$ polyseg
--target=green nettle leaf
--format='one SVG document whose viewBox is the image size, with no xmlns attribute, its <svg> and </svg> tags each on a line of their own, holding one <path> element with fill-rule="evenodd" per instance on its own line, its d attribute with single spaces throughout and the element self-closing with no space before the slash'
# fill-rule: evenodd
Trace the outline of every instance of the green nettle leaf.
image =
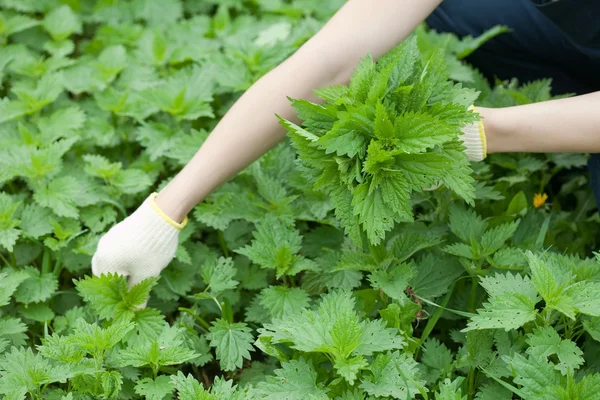
<svg viewBox="0 0 600 400">
<path fill-rule="evenodd" d="M 160 376 L 155 379 L 147 378 L 141 379 L 136 385 L 134 389 L 136 393 L 150 400 L 162 400 L 165 396 L 173 391 L 173 386 L 171 382 L 171 378 L 167 376 Z"/>
<path fill-rule="evenodd" d="M 113 81 L 116 77 L 127 65 L 127 53 L 125 47 L 121 45 L 117 45 L 115 46 L 110 46 L 104 49 L 100 54 L 97 60 L 91 64 L 98 71 L 101 78 L 107 84 Z"/>
<path fill-rule="evenodd" d="M 161 366 L 165 366 L 182 364 L 199 356 L 185 344 L 182 328 L 168 326 L 164 323 L 162 332 L 157 336 L 152 338 L 133 347 L 122 349 L 115 357 L 114 361 L 120 366 L 129 366 L 138 367 L 149 366 L 156 374 Z"/>
<path fill-rule="evenodd" d="M 58 7 L 44 17 L 43 25 L 46 30 L 52 37 L 56 41 L 61 41 L 66 39 L 74 33 L 82 33 L 82 24 L 78 17 L 69 6 L 64 5 L 60 7 Z"/>
<path fill-rule="evenodd" d="M 20 227 L 25 236 L 31 238 L 36 239 L 47 234 L 52 232 L 53 228 L 49 218 L 52 216 L 52 211 L 48 209 L 32 203 L 27 205 L 24 207 L 20 217 Z"/>
<path fill-rule="evenodd" d="M 494 228 L 487 230 L 483 235 L 481 239 L 482 251 L 483 255 L 487 256 L 492 254 L 501 248 L 504 244 L 504 242 L 512 237 L 518 227 L 520 221 L 516 221 L 511 223 L 503 224 Z"/>
<path fill-rule="evenodd" d="M 465 377 L 458 377 L 454 380 L 446 379 L 440 384 L 439 389 L 439 393 L 437 393 L 435 398 L 441 400 L 468 400 L 468 395 L 462 395 L 461 385 L 463 384 Z"/>
<path fill-rule="evenodd" d="M 34 192 L 34 200 L 40 205 L 51 209 L 56 215 L 69 218 L 78 218 L 79 214 L 78 205 L 78 201 L 81 197 L 81 191 L 85 189 L 78 180 L 71 176 L 65 176 L 52 180 L 47 186 L 41 187 Z"/>
<path fill-rule="evenodd" d="M 15 300 L 18 302 L 26 304 L 45 301 L 52 297 L 58 288 L 58 279 L 53 273 L 44 273 L 43 275 L 39 269 L 32 267 L 27 267 L 23 270 L 28 274 L 28 278 L 21 283 L 14 294 Z"/>
<path fill-rule="evenodd" d="M 414 266 L 409 263 L 405 263 L 395 266 L 387 271 L 380 270 L 372 272 L 368 279 L 370 280 L 372 288 L 382 290 L 385 294 L 396 300 L 401 300 L 406 299 L 405 291 L 409 284 L 410 279 L 414 276 Z"/>
<path fill-rule="evenodd" d="M 94 154 L 87 154 L 82 157 L 86 164 L 85 169 L 86 173 L 92 176 L 97 177 L 108 180 L 112 179 L 122 168 L 122 164 L 119 162 L 112 163 L 106 158 L 102 156 Z"/>
<path fill-rule="evenodd" d="M 54 112 L 48 117 L 42 117 L 37 123 L 40 133 L 40 145 L 47 146 L 59 139 L 73 137 L 83 127 L 86 120 L 86 114 L 77 106 L 62 108 Z"/>
<path fill-rule="evenodd" d="M 503 329 L 507 330 L 516 329 L 522 326 L 526 323 L 534 320 L 537 314 L 535 307 L 536 303 L 541 300 L 532 281 L 528 277 L 524 277 L 508 273 L 503 275 L 499 274 L 481 279 L 481 284 L 489 295 L 488 302 L 483 304 L 484 309 L 479 309 L 477 315 L 472 317 L 464 331 L 479 329 Z"/>
<path fill-rule="evenodd" d="M 310 297 L 305 291 L 299 288 L 289 288 L 281 286 L 271 286 L 262 290 L 258 296 L 259 302 L 262 307 L 269 312 L 271 318 L 281 318 L 292 315 L 308 307 L 310 303 Z"/>
<path fill-rule="evenodd" d="M 528 336 L 528 343 L 530 347 L 527 349 L 527 353 L 546 362 L 548 356 L 556 355 L 559 361 L 555 368 L 563 375 L 571 374 L 584 363 L 582 356 L 583 352 L 579 348 L 575 342 L 567 339 L 561 339 L 553 327 L 544 327 L 538 329 Z"/>
<path fill-rule="evenodd" d="M 453 282 L 464 273 L 464 269 L 455 259 L 448 257 L 441 257 L 428 252 L 421 258 L 416 261 L 416 275 L 410 279 L 409 284 L 416 295 L 423 298 L 432 299 L 447 293 Z"/>
<path fill-rule="evenodd" d="M 24 399 L 26 394 L 32 391 L 36 392 L 43 386 L 56 382 L 64 382 L 76 374 L 66 365 L 61 365 L 55 366 L 38 354 L 34 354 L 30 348 L 24 349 L 13 348 L 10 352 L 4 354 L 0 359 L 0 394 L 4 394 L 7 398 L 16 399 Z"/>
<path fill-rule="evenodd" d="M 303 309 L 301 312 L 288 315 L 281 318 L 274 318 L 272 322 L 259 329 L 260 335 L 259 339 L 269 339 L 272 344 L 285 343 L 295 350 L 308 353 L 317 352 L 328 354 L 336 360 L 336 365 L 343 369 L 347 378 L 354 379 L 353 368 L 360 364 L 359 357 L 354 362 L 348 361 L 351 357 L 370 356 L 377 352 L 402 348 L 405 344 L 397 329 L 393 328 L 386 328 L 384 320 L 361 320 L 355 310 L 355 301 L 349 291 L 334 291 L 324 297 L 316 310 Z"/>
<path fill-rule="evenodd" d="M 102 360 L 108 350 L 116 346 L 134 327 L 132 323 L 118 323 L 111 325 L 105 329 L 101 328 L 96 324 L 90 324 L 80 318 L 75 324 L 72 335 L 68 336 L 66 343 L 72 345 L 90 355 L 97 360 Z"/>
<path fill-rule="evenodd" d="M 490 330 L 474 330 L 467 332 L 464 342 L 464 344 L 460 349 L 456 358 L 456 367 L 460 368 L 467 366 L 471 368 L 488 367 L 495 357 L 492 347 L 494 344 L 494 331 Z"/>
<path fill-rule="evenodd" d="M 518 394 L 523 398 L 558 398 L 553 395 L 558 385 L 560 388 L 561 379 L 561 375 L 546 361 L 538 359 L 526 358 L 516 353 L 512 359 L 506 358 L 512 368 L 514 376 L 514 382 L 521 386 Z"/>
<path fill-rule="evenodd" d="M 318 382 L 318 375 L 311 362 L 301 358 L 298 360 L 291 360 L 282 364 L 280 369 L 275 370 L 275 376 L 267 376 L 266 381 L 258 384 L 257 391 L 261 398 L 271 400 L 283 399 L 290 400 L 301 400 L 309 398 L 316 400 L 325 400 L 329 399 L 327 394 L 328 390 L 323 383 Z"/>
<path fill-rule="evenodd" d="M 126 277 L 116 274 L 104 274 L 99 277 L 86 277 L 75 282 L 76 288 L 84 300 L 89 303 L 94 310 L 101 319 L 114 319 L 122 321 L 129 321 L 135 317 L 136 313 L 142 312 L 137 308 L 145 303 L 152 288 L 156 285 L 158 278 L 150 278 L 146 279 L 129 289 Z"/>
<path fill-rule="evenodd" d="M 577 312 L 581 312 L 587 314 L 589 311 L 593 315 L 598 312 L 594 305 L 597 301 L 595 296 L 598 292 L 600 285 L 590 282 L 580 282 L 574 283 L 573 271 L 558 257 L 550 254 L 546 256 L 536 255 L 531 252 L 527 252 L 526 256 L 528 260 L 533 282 L 539 292 L 546 303 L 546 307 L 550 309 L 555 309 L 561 312 L 573 320 Z M 589 303 L 593 307 L 586 307 Z"/>
<path fill-rule="evenodd" d="M 415 398 L 414 396 L 424 390 L 424 386 L 426 382 L 419 378 L 419 372 L 417 363 L 407 354 L 401 354 L 397 351 L 378 355 L 369 368 L 371 374 L 364 377 L 359 387 L 370 395 L 380 397 L 391 397 L 397 399 Z"/>
<path fill-rule="evenodd" d="M 396 223 L 413 220 L 411 195 L 442 181 L 447 187 L 469 203 L 473 202 L 475 189 L 470 167 L 459 138 L 463 126 L 479 118 L 467 109 L 464 98 L 471 98 L 471 90 L 450 84 L 441 52 L 434 52 L 425 63 L 421 62 L 415 39 L 409 39 L 383 57 L 377 64 L 368 55 L 359 63 L 347 88 L 336 87 L 317 91 L 327 103 L 323 106 L 300 100 L 292 100 L 292 104 L 303 121 L 303 127 L 282 119 L 282 123 L 288 130 L 302 166 L 311 172 L 309 180 L 316 188 L 332 197 L 338 220 L 355 242 L 359 236 L 355 233 L 360 227 L 372 244 L 379 244 Z"/>
<path fill-rule="evenodd" d="M 211 296 L 217 296 L 227 290 L 231 290 L 236 288 L 239 282 L 233 279 L 236 275 L 237 271 L 235 268 L 233 259 L 221 257 L 217 260 L 210 260 L 201 267 L 201 275 L 208 286 L 206 290 L 210 290 Z"/>
<path fill-rule="evenodd" d="M 213 98 L 213 89 L 209 73 L 201 68 L 193 67 L 194 68 L 181 70 L 162 83 L 151 88 L 145 90 L 141 93 L 144 99 L 162 111 L 166 112 L 178 119 L 189 120 L 193 120 L 203 117 L 214 117 L 210 103 Z"/>
<path fill-rule="evenodd" d="M 502 385 L 498 383 L 493 384 L 487 384 L 482 386 L 480 390 L 475 397 L 476 400 L 512 400 L 512 393 Z"/>
<path fill-rule="evenodd" d="M 178 394 L 178 398 L 185 400 L 213 400 L 213 396 L 211 396 L 209 392 L 204 389 L 203 385 L 196 380 L 192 375 L 185 376 L 180 370 L 177 374 L 170 377 L 172 386 L 174 387 Z"/>
<path fill-rule="evenodd" d="M 49 104 L 55 101 L 63 91 L 62 75 L 58 72 L 50 72 L 45 74 L 39 79 L 34 82 L 26 80 L 18 81 L 14 83 L 11 90 L 17 96 L 18 100 L 0 99 L 0 123 L 12 120 L 25 115 L 36 113 Z"/>
<path fill-rule="evenodd" d="M 220 362 L 221 368 L 226 371 L 233 371 L 243 366 L 243 359 L 251 359 L 250 353 L 253 349 L 252 343 L 254 340 L 250 330 L 245 323 L 231 323 L 223 319 L 218 319 L 211 324 L 208 337 L 210 341 L 210 346 L 215 348 L 216 357 Z"/>
<path fill-rule="evenodd" d="M 119 171 L 114 177 L 109 180 L 109 183 L 124 194 L 134 194 L 142 192 L 148 189 L 152 185 L 152 181 L 148 174 L 142 170 L 130 168 L 132 169 L 123 170 Z"/>
<path fill-rule="evenodd" d="M 454 360 L 453 354 L 444 344 L 439 342 L 440 341 L 434 338 L 433 339 L 429 339 L 424 343 L 423 350 L 423 356 L 421 362 L 428 367 L 429 382 L 435 382 L 440 378 L 448 376 L 452 372 Z"/>
<path fill-rule="evenodd" d="M 27 333 L 27 326 L 18 318 L 8 318 L 0 318 L 0 338 L 4 338 L 8 340 L 15 346 L 24 346 L 27 338 L 26 331 Z"/>
<path fill-rule="evenodd" d="M 11 297 L 15 292 L 21 283 L 33 277 L 27 271 L 21 270 L 13 270 L 9 269 L 7 270 L 0 270 L 0 307 L 8 305 Z"/>
<path fill-rule="evenodd" d="M 481 238 L 487 227 L 487 223 L 481 219 L 474 210 L 466 209 L 463 207 L 454 206 L 450 210 L 449 226 L 450 230 L 464 242 L 470 243 L 474 240 L 478 240 Z"/>
<path fill-rule="evenodd" d="M 587 333 L 595 340 L 599 342 L 600 342 L 600 318 L 598 317 L 594 317 L 583 321 L 583 325 Z"/>
<path fill-rule="evenodd" d="M 257 229 L 254 233 L 254 239 L 251 244 L 235 251 L 249 258 L 253 263 L 257 264 L 263 268 L 275 269 L 278 278 L 284 275 L 295 275 L 302 271 L 316 269 L 314 262 L 298 254 L 301 249 L 301 244 L 302 238 L 297 230 L 275 217 L 268 214 L 262 221 L 257 224 Z"/>
<path fill-rule="evenodd" d="M 12 253 L 13 248 L 21 234 L 21 230 L 17 228 L 19 221 L 14 216 L 21 203 L 9 195 L 3 192 L 0 192 L 0 245 Z"/>
<path fill-rule="evenodd" d="M 4 35 L 8 36 L 28 29 L 37 26 L 40 22 L 37 20 L 24 15 L 16 15 L 6 18 L 0 14 L 0 35 Z"/>
</svg>

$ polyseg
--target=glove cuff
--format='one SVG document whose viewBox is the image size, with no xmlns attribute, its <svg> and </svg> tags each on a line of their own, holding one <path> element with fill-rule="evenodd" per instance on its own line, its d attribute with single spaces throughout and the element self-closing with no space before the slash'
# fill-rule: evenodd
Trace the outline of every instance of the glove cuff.
<svg viewBox="0 0 600 400">
<path fill-rule="evenodd" d="M 151 207 L 163 220 L 167 222 L 176 229 L 181 230 L 187 225 L 188 221 L 187 215 L 181 223 L 176 222 L 165 213 L 159 207 L 156 203 L 155 200 L 158 194 L 158 193 L 154 192 L 149 196 L 148 200 Z"/>
<path fill-rule="evenodd" d="M 466 148 L 465 152 L 469 160 L 474 161 L 481 161 L 487 157 L 487 143 L 483 121 L 480 119 L 479 121 L 469 124 L 462 129 L 463 133 L 461 139 Z M 475 106 L 471 106 L 470 108 L 473 112 L 477 112 Z"/>
</svg>

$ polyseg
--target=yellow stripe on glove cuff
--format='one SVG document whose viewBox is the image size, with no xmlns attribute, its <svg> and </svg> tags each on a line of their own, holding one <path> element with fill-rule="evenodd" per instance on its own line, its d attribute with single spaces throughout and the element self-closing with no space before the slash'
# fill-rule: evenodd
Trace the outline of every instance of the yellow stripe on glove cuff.
<svg viewBox="0 0 600 400">
<path fill-rule="evenodd" d="M 150 204 L 152 208 L 158 215 L 176 229 L 181 230 L 187 225 L 188 221 L 187 215 L 181 223 L 176 222 L 160 209 L 156 203 L 155 200 L 158 194 L 157 192 L 150 194 Z"/>
<path fill-rule="evenodd" d="M 462 129 L 463 133 L 462 140 L 466 148 L 465 152 L 467 155 L 469 160 L 474 161 L 480 161 L 486 158 L 487 154 L 487 141 L 483 121 L 480 119 L 479 121 L 469 124 Z M 477 111 L 473 105 L 468 108 L 477 114 Z"/>
</svg>

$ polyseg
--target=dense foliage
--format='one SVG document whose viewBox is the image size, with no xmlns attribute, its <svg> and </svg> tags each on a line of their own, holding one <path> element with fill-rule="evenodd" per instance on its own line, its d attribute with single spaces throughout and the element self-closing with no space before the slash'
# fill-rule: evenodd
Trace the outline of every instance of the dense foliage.
<svg viewBox="0 0 600 400">
<path fill-rule="evenodd" d="M 100 235 L 139 205 L 152 189 L 160 188 L 191 158 L 215 124 L 245 89 L 296 50 L 342 4 L 344 0 L 0 0 L 0 399 L 383 399 L 600 399 L 600 261 L 596 259 L 598 214 L 586 179 L 584 155 L 493 154 L 483 163 L 468 163 L 459 140 L 460 127 L 479 118 L 468 105 L 503 107 L 552 99 L 551 81 L 489 83 L 463 60 L 491 37 L 508 32 L 500 26 L 477 38 L 458 38 L 419 27 L 414 35 L 375 63 L 368 55 L 359 64 L 349 85 L 318 89 L 322 104 L 292 99 L 302 124 L 281 120 L 291 137 L 198 205 L 182 235 L 176 257 L 159 279 L 148 279 L 129 290 L 125 278 L 114 275 L 90 277 L 90 261 Z"/>
</svg>

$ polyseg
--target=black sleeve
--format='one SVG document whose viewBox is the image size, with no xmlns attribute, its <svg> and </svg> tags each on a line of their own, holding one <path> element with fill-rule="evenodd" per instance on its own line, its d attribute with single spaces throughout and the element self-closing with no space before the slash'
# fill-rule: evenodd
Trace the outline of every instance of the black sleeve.
<svg viewBox="0 0 600 400">
<path fill-rule="evenodd" d="M 574 41 L 578 44 L 587 47 L 595 47 L 600 48 L 600 0 L 531 0 L 542 13 L 553 22 Z"/>
</svg>

